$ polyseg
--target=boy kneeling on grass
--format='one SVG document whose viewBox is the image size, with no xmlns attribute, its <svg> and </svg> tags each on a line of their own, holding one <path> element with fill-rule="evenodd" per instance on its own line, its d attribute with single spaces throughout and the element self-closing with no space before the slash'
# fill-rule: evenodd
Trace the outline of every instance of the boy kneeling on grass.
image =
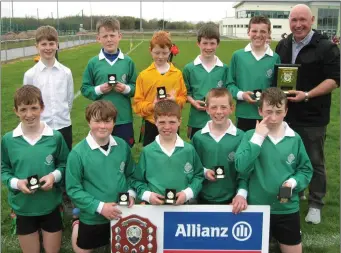
<svg viewBox="0 0 341 253">
<path fill-rule="evenodd" d="M 248 204 L 253 205 L 270 205 L 270 239 L 272 235 L 279 243 L 282 253 L 301 253 L 302 249 L 300 229 L 299 199 L 298 193 L 307 187 L 312 177 L 312 166 L 300 136 L 290 128 L 288 124 L 283 120 L 287 112 L 287 98 L 283 91 L 277 88 L 268 88 L 261 94 L 259 109 L 259 113 L 263 118 L 259 123 L 257 120 L 256 129 L 247 131 L 235 155 L 236 170 L 241 173 L 249 173 L 248 188 Z M 291 197 L 280 199 L 279 196 L 280 189 L 284 186 L 291 191 Z"/>
<path fill-rule="evenodd" d="M 55 253 L 59 252 L 61 246 L 62 232 L 62 219 L 59 208 L 62 202 L 62 193 L 60 185 L 64 176 L 64 171 L 69 150 L 60 132 L 52 129 L 44 122 L 40 121 L 44 106 L 41 91 L 36 87 L 32 85 L 25 85 L 17 90 L 14 96 L 15 113 L 19 118 L 21 122 L 14 130 L 5 134 L 2 139 L 1 147 L 1 173 L 2 181 L 8 188 L 8 201 L 10 205 L 17 217 L 16 222 L 16 229 L 18 236 L 21 249 L 24 253 L 40 253 L 40 246 L 39 231 L 42 230 L 43 245 L 46 253 Z"/>
<path fill-rule="evenodd" d="M 178 136 L 177 132 L 181 122 L 181 110 L 179 105 L 173 100 L 166 99 L 156 102 L 154 109 L 154 114 L 155 124 L 158 130 L 159 134 L 152 143 L 143 148 L 138 165 L 134 174 L 134 186 L 137 192 L 139 198 L 153 205 L 160 205 L 165 203 L 165 195 L 169 197 L 174 197 L 175 205 L 181 205 L 197 196 L 202 187 L 203 177 L 203 168 L 198 155 L 192 145 L 185 142 Z M 171 191 L 166 194 L 167 189 Z"/>
<path fill-rule="evenodd" d="M 66 185 L 67 193 L 75 204 L 80 210 L 79 220 L 73 221 L 72 242 L 73 249 L 77 253 L 93 252 L 91 250 L 109 245 L 110 239 L 110 220 L 121 218 L 121 212 L 117 206 L 119 193 L 125 192 L 129 192 L 129 207 L 133 206 L 136 193 L 132 190 L 128 191 L 130 184 L 130 180 L 135 168 L 132 158 L 130 148 L 124 140 L 116 136 L 111 136 L 115 123 L 117 112 L 113 104 L 110 101 L 100 100 L 92 103 L 86 109 L 86 119 L 89 125 L 90 129 L 88 136 L 76 145 L 70 153 L 68 158 L 66 176 Z"/>
</svg>

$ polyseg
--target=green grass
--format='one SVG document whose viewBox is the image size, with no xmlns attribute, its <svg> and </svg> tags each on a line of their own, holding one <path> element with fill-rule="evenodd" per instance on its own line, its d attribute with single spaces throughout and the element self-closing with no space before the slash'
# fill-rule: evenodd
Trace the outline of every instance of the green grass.
<svg viewBox="0 0 341 253">
<path fill-rule="evenodd" d="M 304 219 L 307 208 L 307 203 L 303 202 L 301 206 L 301 221 L 302 227 L 304 252 L 313 253 L 334 253 L 339 252 L 340 246 L 339 218 L 340 216 L 339 202 L 340 198 L 340 174 L 339 170 L 340 158 L 340 140 L 339 136 L 340 122 L 340 99 L 339 90 L 333 93 L 331 116 L 331 121 L 328 127 L 327 138 L 325 148 L 327 169 L 328 171 L 328 184 L 327 195 L 325 199 L 326 204 L 322 214 L 322 223 L 316 226 L 305 224 Z M 19 123 L 13 112 L 13 94 L 16 88 L 21 86 L 24 72 L 29 68 L 34 65 L 32 58 L 28 60 L 22 60 L 4 65 L 2 65 L 2 91 L 1 95 L 2 115 L 1 125 L 2 129 L 2 135 L 11 130 Z M 98 54 L 100 47 L 96 44 L 91 44 L 61 51 L 59 55 L 61 62 L 72 70 L 75 87 L 75 93 L 79 90 L 81 83 L 82 73 L 90 57 Z M 2 196 L 1 209 L 2 213 L 1 218 L 1 231 L 2 235 L 1 239 L 2 251 L 10 253 L 21 252 L 18 242 L 17 237 L 10 234 L 11 222 L 9 215 L 10 210 L 7 201 L 7 189 L 2 186 L 1 191 Z M 74 144 L 78 142 L 86 136 L 89 129 L 84 117 L 84 109 L 91 102 L 80 95 L 74 102 L 72 113 L 73 132 Z M 187 63 L 191 61 L 199 54 L 199 50 L 195 44 L 195 40 L 188 40 L 182 37 L 177 37 L 176 43 L 180 49 L 180 54 L 173 58 L 173 62 L 181 70 Z M 149 43 L 145 41 L 137 48 L 129 54 L 136 64 L 137 70 L 140 71 L 147 67 L 151 62 L 151 58 L 148 52 Z M 222 41 L 217 54 L 222 61 L 229 64 L 233 51 L 243 47 L 247 44 L 247 41 Z M 73 252 L 71 247 L 70 238 L 70 224 L 69 219 L 66 219 L 66 228 L 63 234 L 63 241 L 62 252 Z M 182 112 L 183 118 L 180 133 L 183 139 L 188 141 L 186 136 L 189 107 L 187 104 Z M 135 139 L 138 140 L 139 131 L 141 122 L 140 117 L 134 116 Z M 136 162 L 142 148 L 141 144 L 136 144 L 133 149 L 134 158 Z M 129 51 L 129 40 L 122 40 L 120 47 L 125 52 Z M 140 40 L 135 40 L 134 46 L 138 44 Z M 274 249 L 270 252 L 278 252 L 278 249 Z"/>
</svg>

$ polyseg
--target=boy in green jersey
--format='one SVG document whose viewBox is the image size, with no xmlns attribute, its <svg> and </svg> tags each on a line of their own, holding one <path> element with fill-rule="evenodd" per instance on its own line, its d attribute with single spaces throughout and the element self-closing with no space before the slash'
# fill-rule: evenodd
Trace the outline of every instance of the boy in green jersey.
<svg viewBox="0 0 341 253">
<path fill-rule="evenodd" d="M 177 134 L 178 129 L 181 123 L 181 110 L 179 105 L 173 100 L 161 100 L 156 103 L 154 109 L 154 114 L 155 124 L 158 130 L 159 134 L 155 139 L 155 141 L 145 147 L 142 152 L 134 176 L 134 185 L 140 199 L 154 205 L 160 205 L 165 203 L 165 195 L 167 189 L 172 190 L 176 198 L 175 205 L 181 205 L 196 197 L 201 189 L 203 180 L 202 165 L 198 156 L 193 146 L 183 141 Z"/>
<path fill-rule="evenodd" d="M 79 221 L 77 220 L 73 223 L 72 244 L 74 251 L 78 253 L 90 252 L 94 249 L 108 245 L 110 240 L 110 220 L 115 219 L 119 219 L 121 212 L 117 206 L 119 193 L 129 192 L 129 207 L 133 206 L 136 193 L 132 190 L 128 190 L 130 185 L 130 178 L 134 171 L 134 163 L 131 156 L 130 148 L 124 140 L 111 134 L 116 120 L 117 112 L 112 102 L 100 100 L 94 102 L 87 107 L 86 112 L 86 119 L 90 127 L 90 131 L 87 137 L 75 146 L 69 155 L 67 164 L 66 177 L 66 186 L 67 192 L 73 202 L 80 210 Z"/>
<path fill-rule="evenodd" d="M 214 88 L 207 94 L 206 101 L 206 110 L 211 119 L 201 131 L 196 132 L 192 139 L 192 143 L 198 154 L 204 167 L 204 174 L 206 179 L 203 184 L 203 187 L 198 199 L 199 204 L 233 204 L 233 212 L 238 213 L 246 208 L 247 204 L 246 200 L 247 196 L 247 182 L 236 171 L 234 163 L 234 159 L 235 153 L 242 139 L 244 132 L 235 127 L 229 117 L 232 113 L 234 109 L 232 96 L 226 88 Z M 218 175 L 220 167 L 222 175 Z"/>
<path fill-rule="evenodd" d="M 59 207 L 62 202 L 62 192 L 60 187 L 60 183 L 64 177 L 64 171 L 69 150 L 61 133 L 51 128 L 44 122 L 40 121 L 44 106 L 41 91 L 36 87 L 32 85 L 25 85 L 17 90 L 14 96 L 14 109 L 21 122 L 14 130 L 4 135 L 2 139 L 1 147 L 1 173 L 2 181 L 8 188 L 8 201 L 10 205 L 17 217 L 16 222 L 16 230 L 18 235 L 20 246 L 23 252 L 41 253 L 40 248 L 39 230 L 41 230 L 45 252 L 59 252 L 61 246 L 62 230 L 62 220 Z"/>
<path fill-rule="evenodd" d="M 282 253 L 302 253 L 300 229 L 299 200 L 298 193 L 307 187 L 311 179 L 313 169 L 301 138 L 298 134 L 291 129 L 287 123 L 283 121 L 287 111 L 287 98 L 283 91 L 277 88 L 272 87 L 265 90 L 262 94 L 260 100 L 259 114 L 264 118 L 261 122 L 257 122 L 256 129 L 246 132 L 242 141 L 236 153 L 235 160 L 236 168 L 239 173 L 249 173 L 248 188 L 248 204 L 253 205 L 271 205 L 270 228 L 270 234 L 279 242 Z M 285 203 L 278 198 L 281 186 L 288 187 L 292 196 L 287 198 Z"/>
<path fill-rule="evenodd" d="M 258 112 L 257 97 L 259 99 L 262 90 L 272 86 L 274 67 L 275 63 L 280 63 L 280 57 L 272 51 L 266 41 L 271 33 L 271 22 L 267 17 L 261 16 L 255 16 L 250 19 L 248 27 L 248 35 L 250 38 L 250 42 L 245 48 L 237 50 L 233 53 L 229 68 L 228 79 L 228 88 L 234 98 L 237 102 L 236 108 L 237 126 L 240 130 L 247 131 L 256 127 L 256 120 L 261 119 L 261 118 Z"/>
<path fill-rule="evenodd" d="M 107 100 L 113 103 L 117 109 L 118 113 L 115 127 L 112 134 L 123 139 L 132 147 L 134 144 L 133 119 L 132 114 L 131 99 L 134 95 L 135 91 L 136 75 L 135 65 L 132 60 L 128 55 L 124 55 L 119 48 L 119 43 L 122 37 L 120 30 L 120 24 L 118 20 L 111 18 L 104 18 L 99 20 L 96 26 L 97 33 L 97 40 L 102 47 L 98 55 L 90 59 L 83 75 L 81 90 L 82 95 L 91 100 Z"/>
<path fill-rule="evenodd" d="M 220 61 L 220 59 L 215 54 L 220 42 L 220 36 L 218 27 L 213 24 L 205 24 L 199 29 L 197 39 L 197 44 L 200 49 L 200 54 L 194 61 L 187 64 L 184 68 L 183 75 L 187 90 L 187 100 L 191 105 L 188 123 L 188 137 L 192 138 L 196 131 L 201 130 L 209 120 L 209 117 L 206 112 L 205 103 L 205 99 L 206 95 L 211 88 L 226 86 L 228 71 L 228 66 Z"/>
</svg>

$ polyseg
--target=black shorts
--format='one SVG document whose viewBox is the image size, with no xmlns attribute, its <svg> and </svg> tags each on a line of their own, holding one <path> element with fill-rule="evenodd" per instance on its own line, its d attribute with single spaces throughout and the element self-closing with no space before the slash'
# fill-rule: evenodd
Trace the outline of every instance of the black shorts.
<svg viewBox="0 0 341 253">
<path fill-rule="evenodd" d="M 62 135 L 69 149 L 70 152 L 72 148 L 72 125 L 69 126 L 61 129 L 58 129 L 58 130 Z"/>
<path fill-rule="evenodd" d="M 201 205 L 228 205 L 232 203 L 233 198 L 225 201 L 219 202 L 214 202 L 207 200 L 200 196 L 199 196 L 197 200 L 198 204 Z"/>
<path fill-rule="evenodd" d="M 110 223 L 101 224 L 95 225 L 88 225 L 80 221 L 79 222 L 79 226 L 77 242 L 77 246 L 82 249 L 95 249 L 109 244 L 110 242 Z"/>
<path fill-rule="evenodd" d="M 37 216 L 27 216 L 17 215 L 16 224 L 17 235 L 27 235 L 35 232 L 41 229 L 47 232 L 52 233 L 62 230 L 62 220 L 59 208 L 58 206 L 54 211 L 49 214 L 45 215 Z"/>
<path fill-rule="evenodd" d="M 301 243 L 300 219 L 300 217 L 299 212 L 295 212 L 297 213 L 287 214 L 271 214 L 270 217 L 270 238 L 269 236 L 270 240 L 272 236 L 280 243 L 286 245 L 297 245 Z"/>
<path fill-rule="evenodd" d="M 239 128 L 239 129 L 244 131 L 245 132 L 249 130 L 255 129 L 257 120 L 255 119 L 239 118 L 237 118 L 237 128 Z"/>
<path fill-rule="evenodd" d="M 119 137 L 126 141 L 130 147 L 134 147 L 133 146 L 135 142 L 134 138 L 134 134 L 133 123 L 126 123 L 128 124 L 115 125 L 114 129 L 113 130 L 112 135 Z"/>
</svg>

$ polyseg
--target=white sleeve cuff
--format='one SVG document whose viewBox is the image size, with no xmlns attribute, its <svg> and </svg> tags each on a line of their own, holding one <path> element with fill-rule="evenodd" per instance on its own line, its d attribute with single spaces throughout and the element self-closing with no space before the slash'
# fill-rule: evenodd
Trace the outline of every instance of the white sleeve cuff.
<svg viewBox="0 0 341 253">
<path fill-rule="evenodd" d="M 97 213 L 101 214 L 102 208 L 103 210 L 104 202 L 100 202 L 98 206 L 96 212 L 97 210 Z"/>
<path fill-rule="evenodd" d="M 95 92 L 97 95 L 101 95 L 104 93 L 100 90 L 101 86 L 102 85 L 99 85 L 95 87 Z"/>
<path fill-rule="evenodd" d="M 208 169 L 204 167 L 204 176 L 207 180 L 206 174 L 208 170 Z"/>
<path fill-rule="evenodd" d="M 10 181 L 10 185 L 12 189 L 19 190 L 18 186 L 17 186 L 19 179 L 17 178 L 12 178 Z"/>
<path fill-rule="evenodd" d="M 53 174 L 55 183 L 59 183 L 57 182 L 61 181 L 62 177 L 62 175 L 60 171 L 59 170 L 55 170 L 51 173 Z"/>
<path fill-rule="evenodd" d="M 239 189 L 236 195 L 239 195 L 245 198 L 246 200 L 247 198 L 248 192 L 244 189 Z"/>
<path fill-rule="evenodd" d="M 245 92 L 241 91 L 238 91 L 237 96 L 237 100 L 244 100 L 243 97 L 243 93 Z"/>
<path fill-rule="evenodd" d="M 282 184 L 285 184 L 287 182 L 291 184 L 291 188 L 294 189 L 297 185 L 297 181 L 293 178 L 291 178 L 287 180 Z"/>
<path fill-rule="evenodd" d="M 189 187 L 184 190 L 182 191 L 185 193 L 186 197 L 186 202 L 193 198 L 194 196 L 194 194 L 191 188 Z"/>
<path fill-rule="evenodd" d="M 260 146 L 262 146 L 262 144 L 264 141 L 265 137 L 262 136 L 255 132 L 252 137 L 250 141 L 251 142 Z"/>
<path fill-rule="evenodd" d="M 150 203 L 150 197 L 152 192 L 150 191 L 145 191 L 142 196 L 142 200 L 146 201 L 146 202 Z"/>
<path fill-rule="evenodd" d="M 131 90 L 131 87 L 129 85 L 125 85 L 125 89 L 123 90 L 122 94 L 129 94 Z"/>
<path fill-rule="evenodd" d="M 129 196 L 130 196 L 134 198 L 135 200 L 136 198 L 136 192 L 134 190 L 130 189 L 128 190 Z"/>
</svg>

